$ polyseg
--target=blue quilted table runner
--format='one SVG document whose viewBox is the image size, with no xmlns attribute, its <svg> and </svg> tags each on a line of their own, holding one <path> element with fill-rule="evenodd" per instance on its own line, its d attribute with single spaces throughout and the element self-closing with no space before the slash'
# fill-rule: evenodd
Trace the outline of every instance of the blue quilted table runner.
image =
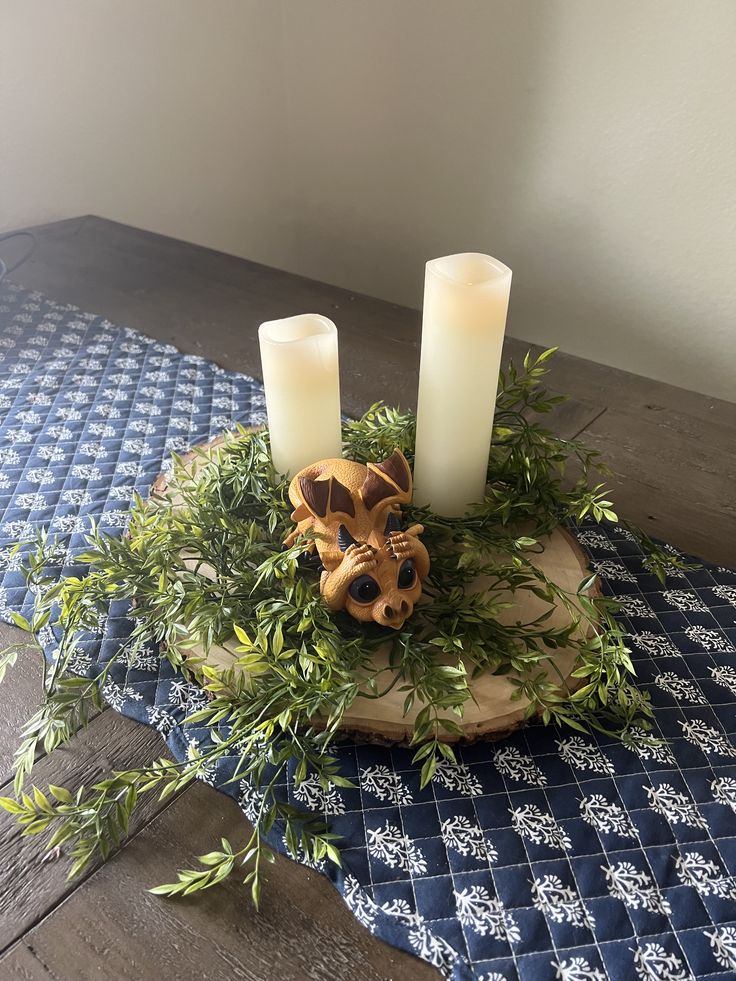
<svg viewBox="0 0 736 981">
<path fill-rule="evenodd" d="M 281 788 L 297 806 L 324 813 L 341 837 L 344 868 L 323 867 L 357 918 L 379 937 L 434 964 L 446 978 L 485 981 L 626 981 L 713 981 L 736 977 L 736 572 L 710 565 L 670 576 L 661 587 L 632 536 L 619 526 L 584 525 L 578 535 L 607 594 L 618 597 L 640 684 L 650 693 L 655 709 L 655 731 L 668 741 L 661 749 L 534 725 L 499 743 L 478 743 L 461 749 L 457 764 L 442 763 L 425 790 L 407 749 L 345 744 L 338 750 L 343 772 L 357 787 L 323 790 L 314 779 Z M 58 576 L 85 572 L 77 561 L 92 519 L 110 534 L 122 534 L 134 490 L 145 495 L 173 451 L 181 451 L 235 425 L 264 422 L 263 392 L 259 383 L 92 315 L 5 282 L 0 290 L 0 615 L 7 620 L 12 610 L 29 614 L 33 605 L 11 545 L 46 526 L 57 539 L 54 571 Z M 205 699 L 201 690 L 178 674 L 151 649 L 139 651 L 133 664 L 114 663 L 103 691 L 112 708 L 157 728 L 178 760 L 207 749 L 206 732 L 182 722 Z M 131 629 L 124 605 L 113 603 L 94 634 L 80 640 L 73 669 L 93 675 L 120 649 Z M 223 786 L 251 817 L 259 801 L 254 789 L 246 783 Z M 223 760 L 206 775 L 213 787 L 224 783 L 233 772 L 234 760 Z M 47 657 L 53 658 L 58 639 L 47 629 L 42 639 Z M 277 827 L 269 839 L 278 850 L 287 850 Z M 172 856 L 172 867 L 192 856 Z"/>
</svg>

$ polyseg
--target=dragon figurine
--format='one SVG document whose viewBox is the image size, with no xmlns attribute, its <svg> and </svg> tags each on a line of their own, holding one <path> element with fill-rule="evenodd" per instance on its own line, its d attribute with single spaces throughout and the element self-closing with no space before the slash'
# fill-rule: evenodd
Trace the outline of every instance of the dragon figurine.
<svg viewBox="0 0 736 981">
<path fill-rule="evenodd" d="M 294 508 L 291 518 L 298 524 L 284 544 L 291 546 L 300 534 L 314 535 L 309 548 L 316 549 L 323 567 L 319 588 L 328 607 L 334 610 L 344 609 L 359 621 L 372 621 L 398 630 L 410 615 L 422 591 L 422 583 L 429 573 L 430 558 L 418 536 L 425 530 L 420 523 L 402 530 L 401 505 L 410 502 L 412 495 L 412 475 L 405 456 L 397 449 L 381 463 L 362 464 L 344 459 L 327 459 L 307 467 L 297 473 L 290 483 L 289 496 Z"/>
</svg>

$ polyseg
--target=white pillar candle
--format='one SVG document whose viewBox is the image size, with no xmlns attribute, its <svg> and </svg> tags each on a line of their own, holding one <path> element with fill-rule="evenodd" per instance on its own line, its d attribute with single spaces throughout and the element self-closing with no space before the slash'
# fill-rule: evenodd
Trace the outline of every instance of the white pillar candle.
<svg viewBox="0 0 736 981">
<path fill-rule="evenodd" d="M 293 475 L 305 466 L 323 459 L 340 457 L 342 453 L 337 329 L 332 321 L 319 315 L 305 314 L 260 324 L 259 339 L 273 465 L 278 472 Z"/>
<path fill-rule="evenodd" d="M 414 500 L 419 504 L 429 504 L 436 513 L 448 516 L 462 515 L 470 504 L 481 501 L 484 496 L 500 363 L 512 274 L 510 269 L 492 257 L 476 253 L 465 253 L 431 260 L 426 265 L 414 478 Z"/>
</svg>

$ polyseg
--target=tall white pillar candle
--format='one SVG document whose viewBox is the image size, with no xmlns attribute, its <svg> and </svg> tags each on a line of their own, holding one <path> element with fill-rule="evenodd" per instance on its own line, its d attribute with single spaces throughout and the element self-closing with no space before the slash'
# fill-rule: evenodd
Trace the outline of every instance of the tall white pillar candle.
<svg viewBox="0 0 736 981">
<path fill-rule="evenodd" d="M 449 516 L 463 515 L 470 503 L 479 502 L 484 496 L 500 363 L 512 274 L 510 269 L 492 257 L 476 253 L 465 253 L 431 260 L 426 265 L 414 478 L 414 500 L 419 504 L 429 504 L 437 513 Z"/>
<path fill-rule="evenodd" d="M 258 330 L 273 465 L 281 473 L 293 475 L 305 466 L 323 459 L 338 458 L 342 455 L 337 330 L 332 320 L 313 314 L 305 314 L 263 323 Z"/>
</svg>

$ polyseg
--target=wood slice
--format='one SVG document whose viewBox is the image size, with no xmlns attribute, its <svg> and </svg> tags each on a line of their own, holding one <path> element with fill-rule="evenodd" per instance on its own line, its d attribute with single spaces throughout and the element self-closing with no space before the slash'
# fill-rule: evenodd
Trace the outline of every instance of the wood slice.
<svg viewBox="0 0 736 981">
<path fill-rule="evenodd" d="M 463 730 L 463 741 L 502 738 L 525 723 L 528 700 L 512 698 L 518 687 L 511 682 L 519 675 L 512 673 L 502 676 L 485 673 L 469 682 L 471 697 L 465 703 L 463 720 L 447 713 Z M 357 697 L 345 714 L 341 728 L 343 732 L 369 741 L 395 743 L 409 742 L 413 733 L 414 721 L 424 703 L 417 699 L 411 710 L 404 716 L 403 705 L 406 693 L 397 686 L 379 699 Z M 530 556 L 535 565 L 560 587 L 574 594 L 588 571 L 587 558 L 574 537 L 561 526 L 546 539 L 541 540 L 544 552 Z M 547 622 L 549 626 L 560 627 L 569 624 L 569 614 L 562 605 L 549 604 L 524 589 L 507 597 L 514 605 L 500 614 L 498 620 L 507 624 L 530 621 L 552 608 L 552 612 Z M 194 647 L 182 653 L 223 670 L 232 669 L 237 659 L 238 640 L 234 637 L 220 645 L 214 645 L 206 653 L 203 647 Z M 580 683 L 571 676 L 577 653 L 574 648 L 560 648 L 545 665 L 550 674 L 564 681 L 572 692 Z M 166 474 L 160 474 L 152 489 L 158 497 L 174 508 L 180 505 L 180 498 Z M 374 659 L 374 667 L 384 669 L 382 687 L 387 686 L 391 679 L 387 650 L 379 650 Z M 192 466 L 192 471 L 206 465 L 200 452 L 194 451 L 183 458 L 184 464 Z M 224 435 L 196 449 L 210 454 L 227 441 Z M 481 591 L 488 587 L 488 581 L 481 578 L 469 585 L 468 590 Z M 450 743 L 459 737 L 444 733 L 441 738 Z M 598 588 L 594 585 L 587 593 L 593 597 Z M 208 570 L 199 564 L 199 572 L 206 575 Z M 320 720 L 314 719 L 313 724 L 319 728 Z M 196 565 L 196 557 L 192 555 L 191 564 Z"/>
</svg>

